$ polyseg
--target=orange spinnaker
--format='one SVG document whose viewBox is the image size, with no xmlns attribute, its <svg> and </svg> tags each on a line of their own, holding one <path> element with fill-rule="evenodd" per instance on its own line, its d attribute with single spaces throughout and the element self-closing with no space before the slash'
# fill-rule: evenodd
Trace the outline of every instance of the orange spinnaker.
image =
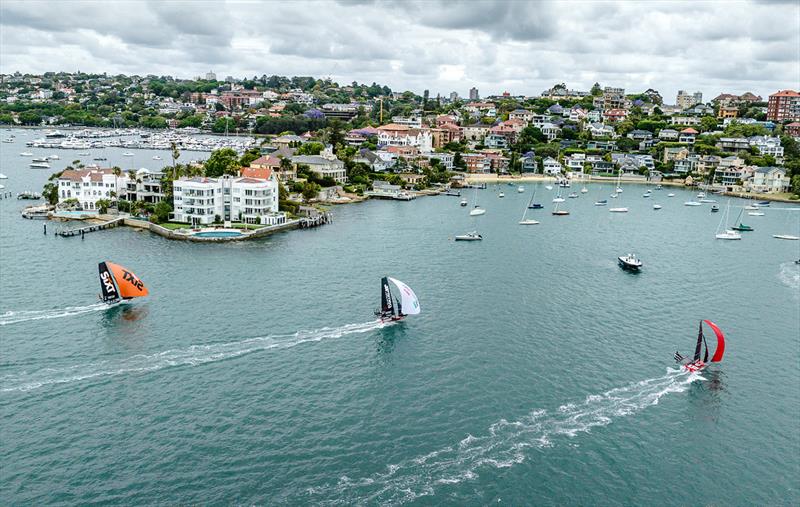
<svg viewBox="0 0 800 507">
<path fill-rule="evenodd" d="M 150 293 L 141 280 L 127 268 L 121 266 L 107 261 L 106 264 L 111 271 L 114 277 L 120 292 L 121 297 L 124 299 L 147 296 Z"/>
</svg>

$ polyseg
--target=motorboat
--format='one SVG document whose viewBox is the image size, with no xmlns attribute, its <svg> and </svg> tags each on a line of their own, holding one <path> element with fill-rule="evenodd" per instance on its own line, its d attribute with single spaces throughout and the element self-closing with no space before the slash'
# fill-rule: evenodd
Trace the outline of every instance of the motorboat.
<svg viewBox="0 0 800 507">
<path fill-rule="evenodd" d="M 483 239 L 482 236 L 475 231 L 469 233 L 461 235 L 455 235 L 455 241 L 480 241 Z"/>
<path fill-rule="evenodd" d="M 611 196 L 609 197 L 613 198 L 617 198 L 618 196 L 618 194 L 616 192 L 609 195 Z"/>
<path fill-rule="evenodd" d="M 32 162 L 47 162 L 50 160 L 46 157 L 36 157 L 32 159 Z"/>
<path fill-rule="evenodd" d="M 29 191 L 25 191 L 17 194 L 17 199 L 20 200 L 37 200 L 42 198 L 41 194 L 40 194 L 36 192 Z"/>
<path fill-rule="evenodd" d="M 761 201 L 757 203 L 756 204 L 760 207 L 769 207 L 770 205 L 770 201 Z"/>
<path fill-rule="evenodd" d="M 90 156 L 90 152 L 80 152 L 79 155 L 82 156 Z"/>
<path fill-rule="evenodd" d="M 122 155 L 122 156 L 131 157 L 135 155 L 131 152 L 124 152 Z"/>
<path fill-rule="evenodd" d="M 444 195 L 449 196 L 455 196 L 460 197 L 461 195 L 460 191 L 456 191 L 448 189 L 444 194 Z"/>
<path fill-rule="evenodd" d="M 553 188 L 553 186 L 551 185 L 547 185 L 544 187 L 548 190 L 552 190 Z"/>
<path fill-rule="evenodd" d="M 460 206 L 465 207 L 468 205 L 468 201 L 466 199 L 462 199 L 460 202 Z"/>
<path fill-rule="evenodd" d="M 669 193 L 668 192 L 667 197 L 673 197 L 677 194 L 673 193 Z"/>
<path fill-rule="evenodd" d="M 105 157 L 98 157 L 93 159 L 95 161 L 105 161 L 108 159 Z"/>
<path fill-rule="evenodd" d="M 757 206 L 753 205 L 749 205 L 744 207 L 745 210 L 757 210 L 760 208 Z"/>
<path fill-rule="evenodd" d="M 800 240 L 800 236 L 799 236 L 779 234 L 777 235 L 773 235 L 773 238 L 785 240 Z"/>
<path fill-rule="evenodd" d="M 25 157 L 32 157 L 33 155 L 33 153 L 29 152 L 22 152 L 18 155 Z"/>
<path fill-rule="evenodd" d="M 609 208 L 609 212 L 618 213 L 626 213 L 629 211 L 627 207 L 615 207 L 613 208 Z"/>
<path fill-rule="evenodd" d="M 0 179 L 8 179 L 8 176 L 2 173 L 0 173 Z"/>
<path fill-rule="evenodd" d="M 588 188 L 587 188 L 584 186 L 583 186 L 580 191 L 583 195 L 584 194 L 589 192 Z"/>
<path fill-rule="evenodd" d="M 574 192 L 571 192 L 568 196 L 568 198 L 577 198 L 578 196 L 578 194 Z"/>
<path fill-rule="evenodd" d="M 694 201 L 688 201 L 683 204 L 686 206 L 702 206 L 702 203 Z"/>
<path fill-rule="evenodd" d="M 706 193 L 704 192 L 699 192 L 695 198 L 702 199 L 706 197 Z"/>
<path fill-rule="evenodd" d="M 539 203 L 531 203 L 528 205 L 528 209 L 543 209 L 543 205 Z"/>
<path fill-rule="evenodd" d="M 658 204 L 654 204 L 653 207 L 654 210 L 658 210 L 662 209 L 662 206 Z"/>
<path fill-rule="evenodd" d="M 717 205 L 713 205 L 711 208 L 711 212 L 717 212 L 719 211 L 719 207 Z"/>
<path fill-rule="evenodd" d="M 651 197 L 651 193 L 649 192 L 645 192 L 647 193 L 644 193 L 642 197 L 645 198 L 649 198 Z"/>
<path fill-rule="evenodd" d="M 754 212 L 748 212 L 748 216 L 765 216 L 765 213 L 756 211 Z"/>
<path fill-rule="evenodd" d="M 599 200 L 594 203 L 595 206 L 606 206 L 608 202 L 607 200 Z"/>
<path fill-rule="evenodd" d="M 471 216 L 478 216 L 486 214 L 486 210 L 477 206 L 471 210 L 469 214 Z"/>
<path fill-rule="evenodd" d="M 518 194 L 519 193 L 523 193 L 525 192 L 525 188 L 523 186 L 519 186 L 517 189 Z"/>
<path fill-rule="evenodd" d="M 499 198 L 504 198 L 504 196 L 505 196 L 503 192 L 500 192 L 498 195 Z"/>
<path fill-rule="evenodd" d="M 518 222 L 519 225 L 536 225 L 540 223 L 539 221 L 532 219 L 523 219 Z"/>
<path fill-rule="evenodd" d="M 30 168 L 39 169 L 47 169 L 51 167 L 49 163 L 45 162 L 34 162 L 30 164 L 29 165 Z"/>
<path fill-rule="evenodd" d="M 160 156 L 156 155 L 151 158 L 154 160 L 162 160 L 162 158 Z"/>
<path fill-rule="evenodd" d="M 60 157 L 56 154 L 52 154 L 46 158 L 48 158 L 50 160 L 60 160 Z"/>
<path fill-rule="evenodd" d="M 569 211 L 563 210 L 554 210 L 552 213 L 552 215 L 559 216 L 565 216 L 570 214 Z"/>
<path fill-rule="evenodd" d="M 34 220 L 45 220 L 49 218 L 50 206 L 46 204 L 44 205 L 26 207 L 22 212 L 22 218 Z"/>
<path fill-rule="evenodd" d="M 565 199 L 561 197 L 557 197 L 552 200 L 553 203 L 560 203 L 565 202 Z"/>
<path fill-rule="evenodd" d="M 637 258 L 635 254 L 630 253 L 626 255 L 618 257 L 618 262 L 620 266 L 624 269 L 632 271 L 637 271 L 643 267 L 643 264 L 641 260 Z"/>
<path fill-rule="evenodd" d="M 664 187 L 660 184 L 657 184 L 655 188 L 655 190 L 662 190 L 663 188 Z"/>
</svg>

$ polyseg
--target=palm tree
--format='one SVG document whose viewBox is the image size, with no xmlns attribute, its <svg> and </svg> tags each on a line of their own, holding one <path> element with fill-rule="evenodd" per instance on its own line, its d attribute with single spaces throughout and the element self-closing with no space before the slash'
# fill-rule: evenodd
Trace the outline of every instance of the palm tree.
<svg viewBox="0 0 800 507">
<path fill-rule="evenodd" d="M 171 145 L 171 149 L 172 153 L 171 153 L 173 165 L 173 180 L 177 179 L 176 166 L 176 162 L 180 155 L 180 153 L 177 147 L 176 143 L 172 142 Z"/>
<path fill-rule="evenodd" d="M 122 169 L 115 165 L 112 169 L 113 173 L 115 176 L 115 190 L 116 206 L 119 210 L 119 194 L 121 193 L 119 190 L 118 178 L 122 173 Z"/>
<path fill-rule="evenodd" d="M 283 157 L 280 158 L 280 163 L 279 168 L 280 172 L 284 174 L 288 173 L 292 171 L 293 165 L 290 159 Z"/>
</svg>

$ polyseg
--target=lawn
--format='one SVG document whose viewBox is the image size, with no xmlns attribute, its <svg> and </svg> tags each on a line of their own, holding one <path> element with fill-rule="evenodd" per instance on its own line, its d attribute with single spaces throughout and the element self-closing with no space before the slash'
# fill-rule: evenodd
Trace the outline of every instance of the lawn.
<svg viewBox="0 0 800 507">
<path fill-rule="evenodd" d="M 181 223 L 176 223 L 168 222 L 164 223 L 158 224 L 165 228 L 171 230 L 173 230 L 185 228 L 190 228 L 190 224 Z"/>
</svg>

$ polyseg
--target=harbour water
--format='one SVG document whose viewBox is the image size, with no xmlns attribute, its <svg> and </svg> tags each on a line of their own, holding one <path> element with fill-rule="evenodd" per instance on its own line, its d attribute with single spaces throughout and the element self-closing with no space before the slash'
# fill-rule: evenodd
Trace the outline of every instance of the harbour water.
<svg viewBox="0 0 800 507">
<path fill-rule="evenodd" d="M 670 505 L 798 505 L 800 468 L 800 346 L 800 242 L 773 240 L 772 234 L 800 234 L 800 213 L 776 202 L 762 217 L 745 217 L 755 229 L 738 242 L 713 239 L 720 218 L 708 208 L 683 206 L 695 193 L 680 189 L 661 190 L 643 200 L 641 186 L 628 185 L 617 204 L 631 210 L 619 215 L 592 204 L 611 193 L 611 184 L 589 186 L 589 193 L 562 203 L 571 216 L 550 216 L 552 192 L 535 186 L 545 209 L 528 211 L 541 225 L 517 226 L 533 186 L 526 183 L 526 193 L 491 185 L 477 194 L 487 214 L 471 219 L 456 197 L 425 197 L 410 202 L 376 201 L 335 208 L 335 224 L 275 235 L 263 240 L 222 244 L 181 243 L 127 228 L 96 232 L 81 239 L 42 234 L 42 222 L 19 219 L 24 201 L 0 200 L 0 503 L 7 505 L 90 504 L 233 504 Z M 723 362 L 694 379 L 674 372 L 673 352 L 691 352 L 699 318 L 712 319 L 726 331 L 729 346 Z M 151 289 L 147 299 L 107 309 L 97 303 L 97 262 L 108 259 L 132 268 Z M 387 327 L 374 322 L 372 312 L 379 303 L 379 278 L 386 273 L 407 282 L 419 295 L 423 314 Z M 0 145 L 7 189 L 38 191 L 50 172 L 28 169 L 18 146 Z M 633 251 L 646 263 L 639 275 L 619 270 L 615 257 Z M 484 236 L 483 242 L 455 243 L 453 237 L 475 229 Z M 731 200 L 733 217 L 747 201 Z"/>
</svg>

